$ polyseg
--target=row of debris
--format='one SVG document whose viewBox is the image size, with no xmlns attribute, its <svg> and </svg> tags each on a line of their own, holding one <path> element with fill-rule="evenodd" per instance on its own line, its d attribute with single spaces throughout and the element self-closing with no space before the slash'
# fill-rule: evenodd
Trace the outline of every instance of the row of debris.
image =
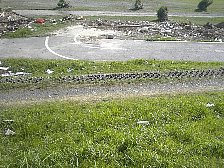
<svg viewBox="0 0 224 168">
<path fill-rule="evenodd" d="M 161 72 L 150 72 L 130 73 L 122 73 L 102 74 L 93 74 L 78 76 L 67 76 L 55 78 L 52 77 L 52 78 L 55 82 L 64 83 L 90 83 L 98 82 L 115 81 L 129 80 L 138 79 L 180 79 L 195 78 L 199 78 L 224 77 L 224 67 L 219 69 L 195 70 L 177 71 L 172 71 L 163 73 Z M 22 76 L 18 76 L 16 77 L 5 77 L 0 79 L 0 83 L 28 83 L 32 84 L 44 82 L 46 80 L 52 79 L 50 77 L 46 78 L 42 77 L 32 77 Z"/>
<path fill-rule="evenodd" d="M 124 37 L 122 38 L 143 39 L 158 37 L 169 37 L 173 38 L 177 40 L 198 41 L 208 40 L 209 41 L 217 41 L 221 42 L 224 41 L 224 22 L 214 25 L 210 23 L 206 23 L 208 24 L 202 26 L 193 24 L 191 22 L 187 23 L 180 23 L 172 21 L 159 22 L 139 21 L 111 21 L 99 19 L 98 19 L 94 21 L 85 22 L 84 25 L 90 27 L 92 27 L 102 29 L 110 29 L 124 32 Z"/>
<path fill-rule="evenodd" d="M 24 72 L 20 71 L 22 72 L 12 72 L 9 67 L 4 67 L 0 66 L 0 77 L 5 77 L 18 76 L 31 75 L 31 73 Z M 0 64 L 1 66 L 1 62 L 0 60 Z"/>
</svg>

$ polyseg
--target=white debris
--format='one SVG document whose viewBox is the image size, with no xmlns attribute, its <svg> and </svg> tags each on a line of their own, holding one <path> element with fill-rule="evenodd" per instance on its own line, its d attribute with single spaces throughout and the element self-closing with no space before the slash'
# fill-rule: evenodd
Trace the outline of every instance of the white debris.
<svg viewBox="0 0 224 168">
<path fill-rule="evenodd" d="M 67 70 L 68 74 L 69 73 L 73 71 L 73 69 L 69 68 Z"/>
<path fill-rule="evenodd" d="M 14 122 L 14 120 L 2 120 L 5 122 Z"/>
<path fill-rule="evenodd" d="M 9 68 L 10 67 L 0 67 L 0 70 L 7 71 Z M 0 63 L 1 65 L 1 61 Z"/>
<path fill-rule="evenodd" d="M 206 107 L 211 107 L 216 106 L 212 103 L 208 103 L 207 102 Z"/>
<path fill-rule="evenodd" d="M 0 66 L 2 64 L 1 60 L 0 62 Z"/>
<path fill-rule="evenodd" d="M 17 72 L 16 71 L 15 76 L 20 75 L 30 75 L 32 73 L 21 72 Z"/>
<path fill-rule="evenodd" d="M 1 77 L 5 77 L 16 76 L 29 75 L 32 73 L 21 72 L 11 73 L 13 72 L 9 72 L 7 73 L 1 74 Z"/>
<path fill-rule="evenodd" d="M 149 123 L 149 121 L 138 121 L 137 124 L 148 125 Z"/>
<path fill-rule="evenodd" d="M 46 72 L 47 74 L 51 74 L 55 71 L 53 71 L 49 69 L 47 69 Z"/>
<path fill-rule="evenodd" d="M 15 135 L 15 132 L 9 129 L 8 128 L 5 132 L 5 134 L 6 136 Z"/>
</svg>

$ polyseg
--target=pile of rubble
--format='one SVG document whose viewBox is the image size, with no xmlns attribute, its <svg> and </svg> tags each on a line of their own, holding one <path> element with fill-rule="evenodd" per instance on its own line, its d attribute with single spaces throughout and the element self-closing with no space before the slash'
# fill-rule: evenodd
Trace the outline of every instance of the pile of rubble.
<svg viewBox="0 0 224 168">
<path fill-rule="evenodd" d="M 22 16 L 14 12 L 10 9 L 3 9 L 5 10 L 0 10 L 0 37 L 6 33 L 9 32 L 13 32 L 17 30 L 18 28 L 23 27 L 27 27 L 32 21 L 32 19 Z"/>
<path fill-rule="evenodd" d="M 175 71 L 171 71 L 163 73 L 164 72 L 146 72 L 126 73 L 122 73 L 100 74 L 93 74 L 77 76 L 64 76 L 56 78 L 54 78 L 50 76 L 48 78 L 40 77 L 19 76 L 13 77 L 6 77 L 0 78 L 0 83 L 17 83 L 15 84 L 24 83 L 28 83 L 32 84 L 41 83 L 45 81 L 52 80 L 56 82 L 63 83 L 72 83 L 76 84 L 89 83 L 103 82 L 112 81 L 120 81 L 140 79 L 148 79 L 152 80 L 161 79 L 172 79 L 170 80 L 177 79 L 189 79 L 214 78 L 223 78 L 224 74 L 224 67 L 219 69 L 195 70 Z"/>
<path fill-rule="evenodd" d="M 124 37 L 122 38 L 143 39 L 148 39 L 156 37 L 168 37 L 172 38 L 176 40 L 199 41 L 220 41 L 220 42 L 224 41 L 224 28 L 223 23 L 222 23 L 215 25 L 208 23 L 205 26 L 195 25 L 189 22 L 190 23 L 180 23 L 171 21 L 161 22 L 138 21 L 133 22 L 131 21 L 111 21 L 99 19 L 95 20 L 97 21 L 92 21 L 85 23 L 85 26 L 98 28 L 101 29 L 111 29 L 120 31 L 124 32 Z"/>
</svg>

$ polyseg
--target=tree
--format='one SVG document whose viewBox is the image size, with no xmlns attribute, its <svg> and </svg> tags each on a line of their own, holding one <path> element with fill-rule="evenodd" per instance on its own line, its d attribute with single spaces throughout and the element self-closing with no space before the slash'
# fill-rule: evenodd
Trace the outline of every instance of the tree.
<svg viewBox="0 0 224 168">
<path fill-rule="evenodd" d="M 164 21 L 168 20 L 168 10 L 166 6 L 162 6 L 162 8 L 161 6 L 157 12 L 157 16 L 159 21 Z"/>
<path fill-rule="evenodd" d="M 197 11 L 207 11 L 207 7 L 210 6 L 213 2 L 213 0 L 204 0 L 200 1 L 197 7 L 199 8 L 197 9 L 195 10 Z"/>
</svg>

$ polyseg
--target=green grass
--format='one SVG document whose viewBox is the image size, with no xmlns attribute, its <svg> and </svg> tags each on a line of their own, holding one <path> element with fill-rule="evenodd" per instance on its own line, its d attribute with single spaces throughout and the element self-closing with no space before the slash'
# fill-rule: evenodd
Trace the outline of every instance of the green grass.
<svg viewBox="0 0 224 168">
<path fill-rule="evenodd" d="M 19 84 L 15 83 L 11 84 L 7 83 L 0 83 L 0 90 L 5 90 L 19 88 L 24 88 L 41 87 L 41 88 L 57 86 L 58 82 L 55 78 L 66 76 L 73 76 L 90 74 L 107 73 L 120 73 L 141 72 L 156 71 L 165 72 L 177 70 L 189 70 L 196 69 L 200 70 L 213 69 L 217 69 L 224 66 L 224 62 L 202 62 L 180 61 L 170 61 L 148 60 L 134 60 L 123 62 L 119 61 L 107 62 L 80 61 L 64 60 L 52 60 L 30 59 L 12 59 L 0 59 L 3 67 L 10 67 L 9 71 L 10 70 L 15 73 L 18 72 L 24 72 L 31 73 L 31 77 L 42 77 L 45 79 L 43 82 L 35 84 L 25 83 L 21 83 Z M 138 79 L 134 80 L 122 81 L 126 83 L 134 82 L 138 82 Z M 51 74 L 47 74 L 46 71 L 48 69 L 55 71 Z M 106 84 L 113 84 L 119 81 L 107 81 Z M 67 83 L 66 85 L 72 85 Z M 92 82 L 88 84 L 93 84 Z"/>
<path fill-rule="evenodd" d="M 51 76 L 74 75 L 94 74 L 101 73 L 105 73 L 134 72 L 157 71 L 183 70 L 198 69 L 220 68 L 220 67 L 224 66 L 224 62 L 202 62 L 180 61 L 174 61 L 146 60 L 142 60 L 120 61 L 97 62 L 91 61 L 62 60 L 30 59 L 21 59 L 11 58 L 9 59 L 0 59 L 2 65 L 0 66 L 10 67 L 10 70 L 14 72 L 20 72 L 22 71 L 30 73 L 34 76 L 49 76 L 46 74 L 46 70 L 49 69 L 53 70 L 54 72 Z M 72 71 L 70 72 L 66 71 L 70 68 Z"/>
<path fill-rule="evenodd" d="M 129 1 L 131 0 L 122 0 L 124 1 L 116 0 L 97 0 L 93 1 L 91 0 L 88 0 L 84 1 L 70 1 L 70 4 L 74 7 L 66 10 L 94 10 L 115 11 L 129 11 L 129 9 L 133 7 L 135 0 Z M 168 0 L 170 1 L 164 0 L 152 0 L 148 1 L 142 1 L 144 5 L 144 9 L 140 10 L 140 12 L 155 12 L 162 6 L 167 6 L 170 12 L 178 12 L 182 13 L 189 12 L 193 13 L 197 6 L 200 1 L 201 0 L 195 1 L 197 0 Z M 38 2 L 33 0 L 16 0 L 18 1 L 12 0 L 2 0 L 1 4 L 0 2 L 0 7 L 6 7 L 10 6 L 14 9 L 52 9 L 56 7 L 58 2 L 57 0 L 51 1 L 53 0 L 39 0 Z M 215 0 L 212 5 L 208 7 L 208 12 L 211 13 L 223 13 L 223 4 L 224 6 L 223 0 Z"/>
<path fill-rule="evenodd" d="M 6 107 L 2 107 L 0 115 L 1 119 L 0 129 L 10 128 L 17 133 L 13 136 L 8 136 L 0 135 L 0 163 L 1 167 L 95 167 L 145 167 L 178 167 L 220 168 L 224 166 L 224 93 L 222 92 L 184 95 L 169 95 L 151 98 L 135 98 L 112 100 L 108 100 L 105 102 L 89 102 L 83 103 L 70 101 L 64 102 L 56 102 Z M 140 125 L 136 123 L 143 120 L 149 121 L 149 125 Z M 13 119 L 13 124 L 9 125 L 2 120 Z M 206 103 L 214 103 L 213 107 L 206 107 Z"/>
</svg>

